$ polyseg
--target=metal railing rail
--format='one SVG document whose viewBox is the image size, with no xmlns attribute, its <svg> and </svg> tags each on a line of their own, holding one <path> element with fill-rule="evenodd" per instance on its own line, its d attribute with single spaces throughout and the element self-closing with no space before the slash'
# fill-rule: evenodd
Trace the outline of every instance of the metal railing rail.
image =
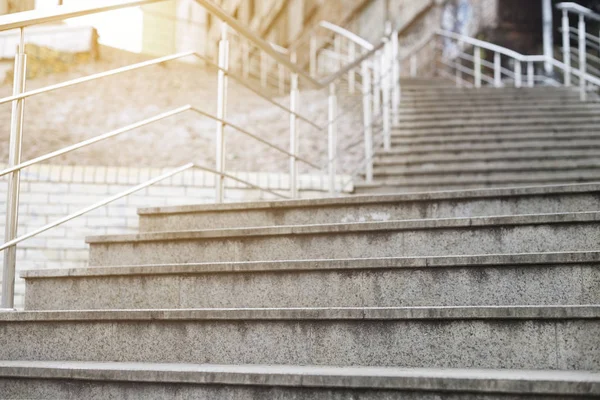
<svg viewBox="0 0 600 400">
<path fill-rule="evenodd" d="M 593 68 L 589 68 L 587 62 L 589 57 L 587 51 L 589 45 L 596 45 L 592 42 L 600 43 L 600 38 L 596 31 L 592 35 L 586 31 L 586 20 L 600 21 L 600 14 L 596 13 L 589 9 L 578 4 L 570 2 L 564 3 L 560 3 L 555 7 L 562 11 L 561 27 L 562 41 L 562 60 L 564 64 L 565 76 L 565 86 L 571 86 L 571 75 L 576 75 L 579 79 L 580 94 L 581 100 L 585 100 L 587 95 L 588 83 L 598 86 L 593 81 L 588 78 L 590 76 L 589 72 L 596 72 Z M 577 46 L 577 68 L 572 67 L 573 61 L 573 55 L 571 49 L 571 40 L 574 33 Z M 578 18 L 576 28 L 570 26 L 570 15 L 572 14 Z M 590 40 L 590 35 L 594 38 Z"/>
<path fill-rule="evenodd" d="M 19 28 L 20 32 L 19 44 L 15 60 L 13 94 L 0 100 L 0 104 L 12 103 L 8 167 L 0 172 L 0 176 L 9 175 L 9 189 L 7 195 L 7 206 L 5 243 L 0 248 L 4 253 L 4 266 L 1 308 L 11 308 L 14 304 L 14 290 L 16 255 L 16 244 L 94 209 L 153 184 L 171 175 L 193 167 L 202 169 L 217 175 L 215 191 L 217 202 L 222 202 L 226 179 L 230 179 L 281 198 L 288 197 L 243 180 L 225 171 L 225 148 L 224 135 L 226 126 L 250 137 L 288 157 L 290 164 L 290 198 L 298 197 L 297 174 L 297 164 L 302 163 L 321 170 L 320 165 L 298 156 L 298 122 L 303 121 L 320 130 L 327 130 L 328 145 L 327 164 L 330 194 L 335 194 L 335 165 L 338 158 L 336 146 L 336 128 L 340 115 L 337 111 L 336 82 L 361 67 L 363 102 L 364 134 L 366 159 L 371 161 L 373 154 L 372 127 L 376 119 L 381 118 L 384 148 L 389 149 L 390 141 L 391 90 L 399 82 L 388 73 L 380 73 L 387 68 L 398 74 L 397 57 L 397 35 L 387 28 L 385 38 L 357 57 L 350 57 L 350 61 L 332 74 L 320 80 L 315 79 L 296 64 L 296 53 L 289 50 L 289 58 L 282 54 L 284 50 L 265 41 L 254 34 L 247 28 L 209 0 L 195 0 L 204 8 L 222 21 L 217 68 L 218 77 L 217 114 L 213 115 L 189 105 L 176 108 L 27 161 L 21 162 L 22 131 L 25 100 L 29 97 L 190 56 L 211 60 L 194 52 L 185 52 L 166 56 L 29 91 L 25 91 L 26 69 L 25 38 L 24 27 L 123 8 L 155 3 L 166 0 L 121 1 L 100 1 L 93 6 L 58 6 L 51 10 L 29 12 L 0 17 L 0 31 Z M 17 236 L 20 172 L 24 168 L 99 142 L 152 123 L 188 111 L 193 111 L 216 122 L 216 169 L 189 164 L 85 208 L 77 212 L 22 236 Z M 238 81 L 253 92 L 289 114 L 290 122 L 290 149 L 286 150 L 227 120 L 227 81 L 229 77 Z M 290 107 L 283 106 L 230 72 L 228 31 L 230 27 L 272 59 L 290 71 Z M 320 126 L 310 119 L 298 112 L 298 82 L 300 78 L 316 89 L 328 88 L 328 108 L 327 125 Z M 366 178 L 372 180 L 372 167 L 367 161 Z M 371 85 L 371 73 L 374 77 Z"/>
</svg>

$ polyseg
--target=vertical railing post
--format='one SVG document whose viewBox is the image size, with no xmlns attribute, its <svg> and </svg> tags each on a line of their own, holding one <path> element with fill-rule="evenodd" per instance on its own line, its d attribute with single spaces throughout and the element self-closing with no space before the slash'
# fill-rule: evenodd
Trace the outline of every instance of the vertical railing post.
<svg viewBox="0 0 600 400">
<path fill-rule="evenodd" d="M 571 70 L 570 37 L 570 29 L 568 13 L 566 10 L 563 10 L 562 17 L 562 34 L 563 56 L 563 63 L 565 64 L 564 79 L 564 86 L 571 86 Z"/>
<path fill-rule="evenodd" d="M 310 46 L 309 53 L 309 58 L 310 56 L 309 63 L 309 70 L 311 77 L 315 77 L 317 73 L 317 39 L 316 37 L 313 33 L 310 37 L 309 48 Z"/>
<path fill-rule="evenodd" d="M 401 73 L 400 69 L 401 67 L 399 58 L 399 54 L 398 31 L 393 31 L 391 38 L 391 59 L 393 71 L 392 78 L 392 88 L 393 92 L 392 95 L 393 121 L 393 125 L 398 126 L 400 123 L 400 116 L 399 111 L 401 99 L 400 74 Z"/>
<path fill-rule="evenodd" d="M 356 78 L 356 71 L 357 70 L 353 69 L 348 72 L 348 79 L 349 91 L 350 95 L 355 93 Z M 356 45 L 353 41 L 349 41 L 348 46 L 348 54 L 349 62 L 353 62 L 356 58 Z"/>
<path fill-rule="evenodd" d="M 475 87 L 477 88 L 481 88 L 482 82 L 482 78 L 481 57 L 481 48 L 477 46 L 476 46 L 474 50 L 474 65 Z"/>
<path fill-rule="evenodd" d="M 587 95 L 586 89 L 587 83 L 586 77 L 587 65 L 586 52 L 587 48 L 586 27 L 584 16 L 583 14 L 579 14 L 578 31 L 578 41 L 579 63 L 580 81 L 579 79 L 580 87 L 580 100 L 585 102 Z"/>
<path fill-rule="evenodd" d="M 381 61 L 380 63 L 381 56 L 381 52 L 377 52 L 373 58 L 373 80 L 372 84 L 373 88 L 373 111 L 376 116 L 380 115 L 381 109 Z"/>
<path fill-rule="evenodd" d="M 268 62 L 266 53 L 262 51 L 260 51 L 260 75 L 261 85 L 264 89 L 265 88 L 267 87 L 268 69 L 267 62 Z"/>
<path fill-rule="evenodd" d="M 337 153 L 337 135 L 336 128 L 337 108 L 336 88 L 334 83 L 331 83 L 329 87 L 328 110 L 328 163 L 329 185 L 329 192 L 332 196 L 336 194 L 335 180 Z"/>
<path fill-rule="evenodd" d="M 497 89 L 498 88 L 502 86 L 501 73 L 501 54 L 495 51 L 494 56 L 494 85 Z"/>
<path fill-rule="evenodd" d="M 16 170 L 9 175 L 7 198 L 5 229 L 5 242 L 16 239 L 18 230 L 18 216 L 20 185 L 20 171 Z M 21 152 L 24 110 L 24 99 L 12 101 L 8 165 L 10 167 L 21 163 Z M 16 244 L 4 250 L 4 260 L 2 280 L 2 294 L 1 309 L 14 309 L 14 291 L 16 271 Z M 26 62 L 24 31 L 21 27 L 19 46 L 15 57 L 13 83 L 13 94 L 17 95 L 25 92 L 26 72 Z"/>
<path fill-rule="evenodd" d="M 462 85 L 462 72 L 460 68 L 461 65 L 459 60 L 458 57 L 457 57 L 454 62 L 455 74 L 455 82 L 457 87 L 461 87 Z"/>
<path fill-rule="evenodd" d="M 290 80 L 291 89 L 290 94 L 290 148 L 289 152 L 292 154 L 289 159 L 290 167 L 290 195 L 293 199 L 298 197 L 297 162 L 298 142 L 297 144 L 298 134 L 297 130 L 298 126 L 298 123 L 296 115 L 298 111 L 299 92 L 298 83 L 298 74 L 292 72 Z M 291 61 L 295 64 L 297 60 L 295 51 L 291 55 Z"/>
<path fill-rule="evenodd" d="M 412 77 L 416 77 L 417 75 L 417 58 L 416 54 L 412 54 L 410 58 L 410 76 Z"/>
<path fill-rule="evenodd" d="M 390 84 L 392 71 L 391 64 L 389 61 L 390 57 L 390 42 L 386 37 L 386 43 L 384 46 L 381 60 L 381 75 L 382 101 L 383 105 L 382 109 L 383 113 L 382 117 L 384 145 L 384 151 L 391 151 L 391 86 Z"/>
<path fill-rule="evenodd" d="M 527 64 L 528 88 L 529 87 L 534 87 L 535 82 L 534 81 L 534 65 L 532 61 L 528 61 Z"/>
<path fill-rule="evenodd" d="M 521 88 L 522 86 L 522 65 L 520 60 L 515 59 L 515 67 L 514 71 L 515 77 L 515 87 L 517 88 Z"/>
<path fill-rule="evenodd" d="M 225 172 L 225 125 L 224 121 L 226 117 L 227 101 L 228 80 L 226 72 L 228 70 L 229 56 L 229 44 L 227 38 L 227 34 L 228 26 L 224 21 L 221 25 L 221 38 L 219 45 L 218 66 L 219 64 L 218 79 L 217 117 L 221 120 L 217 122 L 216 141 L 216 170 L 221 173 Z M 223 175 L 216 176 L 216 202 L 221 204 L 224 200 L 225 178 Z"/>
<path fill-rule="evenodd" d="M 367 61 L 365 61 L 361 64 L 362 84 L 363 108 L 364 143 L 366 164 L 365 165 L 365 178 L 366 182 L 373 182 L 373 147 L 372 124 L 372 107 L 371 78 L 371 71 Z"/>
</svg>

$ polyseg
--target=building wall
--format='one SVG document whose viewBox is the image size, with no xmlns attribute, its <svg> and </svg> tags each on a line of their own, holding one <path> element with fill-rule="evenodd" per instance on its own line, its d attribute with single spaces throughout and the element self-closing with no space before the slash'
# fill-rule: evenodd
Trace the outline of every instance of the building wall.
<svg viewBox="0 0 600 400">
<path fill-rule="evenodd" d="M 137 208 L 170 205 L 209 203 L 214 201 L 214 175 L 198 170 L 190 170 L 176 175 L 148 188 L 84 215 L 19 244 L 17 250 L 17 270 L 48 268 L 74 268 L 87 266 L 88 248 L 83 238 L 94 235 L 136 233 L 138 226 Z M 137 185 L 167 171 L 159 169 L 48 165 L 28 167 L 22 174 L 19 216 L 19 235 L 24 234 Z M 238 173 L 239 178 L 286 195 L 289 186 L 288 175 L 280 173 Z M 239 182 L 227 181 L 226 201 L 246 201 L 262 199 L 275 199 L 273 195 L 248 188 Z M 327 195 L 327 180 L 321 175 L 299 175 L 301 195 L 305 197 L 322 197 Z M 4 229 L 7 183 L 4 179 L 0 184 L 0 211 L 0 241 L 4 239 Z M 24 282 L 18 278 L 16 289 L 18 307 L 23 306 Z M 340 176 L 337 181 L 339 186 L 350 178 Z"/>
</svg>

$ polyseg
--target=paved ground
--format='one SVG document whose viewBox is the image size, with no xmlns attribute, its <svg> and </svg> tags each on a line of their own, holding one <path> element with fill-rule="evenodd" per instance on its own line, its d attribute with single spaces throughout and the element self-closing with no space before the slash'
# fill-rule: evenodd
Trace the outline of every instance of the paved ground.
<svg viewBox="0 0 600 400">
<path fill-rule="evenodd" d="M 23 154 L 25 160 L 186 104 L 192 104 L 207 112 L 216 113 L 216 73 L 200 66 L 178 62 L 163 64 L 29 98 L 26 102 Z M 53 163 L 93 165 L 169 167 L 192 161 L 198 161 L 210 166 L 214 164 L 214 142 L 215 122 L 192 113 L 188 113 L 167 119 L 53 160 Z M 240 85 L 231 82 L 229 94 L 229 119 L 268 140 L 285 148 L 289 146 L 289 118 L 287 114 L 271 105 Z M 230 129 L 227 134 L 228 168 L 234 170 L 270 171 L 288 168 L 285 156 Z M 144 57 L 103 47 L 101 61 L 75 67 L 72 71 L 28 81 L 28 90 L 140 61 Z M 344 94 L 341 103 L 347 113 L 339 122 L 339 148 L 349 147 L 360 138 L 361 134 L 355 127 L 362 125 L 360 108 L 356 108 L 360 98 L 349 98 Z M 326 155 L 327 131 L 319 132 L 306 124 L 300 123 L 300 152 L 302 156 L 324 165 Z M 302 113 L 322 125 L 326 122 L 326 92 L 302 91 Z M 6 162 L 10 119 L 10 104 L 0 105 L 0 162 Z M 342 171 L 350 172 L 362 154 L 362 146 L 354 147 L 354 153 L 340 159 Z M 0 85 L 0 98 L 11 94 L 11 85 Z M 281 103 L 287 104 L 290 99 L 280 98 Z"/>
</svg>

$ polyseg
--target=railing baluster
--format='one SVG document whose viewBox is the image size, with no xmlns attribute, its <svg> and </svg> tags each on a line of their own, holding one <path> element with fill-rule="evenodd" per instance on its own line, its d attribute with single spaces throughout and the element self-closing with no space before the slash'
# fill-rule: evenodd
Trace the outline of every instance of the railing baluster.
<svg viewBox="0 0 600 400">
<path fill-rule="evenodd" d="M 528 84 L 529 88 L 534 87 L 534 66 L 532 61 L 528 61 L 527 64 L 527 68 Z"/>
<path fill-rule="evenodd" d="M 502 86 L 501 73 L 501 55 L 499 52 L 495 52 L 494 55 L 494 84 L 496 88 L 500 88 Z"/>
<path fill-rule="evenodd" d="M 578 40 L 579 62 L 579 69 L 580 75 L 579 79 L 580 87 L 580 100 L 585 101 L 587 97 L 586 86 L 587 86 L 586 73 L 587 68 L 586 51 L 587 46 L 586 29 L 586 25 L 584 15 L 580 13 L 578 24 Z"/>
<path fill-rule="evenodd" d="M 333 82 L 329 87 L 328 110 L 328 162 L 329 184 L 329 192 L 333 197 L 336 193 L 335 180 L 336 169 L 337 149 L 337 134 L 336 130 L 337 106 L 336 88 Z"/>
<path fill-rule="evenodd" d="M 365 164 L 365 178 L 366 182 L 373 182 L 373 148 L 372 125 L 372 110 L 371 105 L 372 101 L 371 84 L 371 72 L 367 60 L 361 63 L 362 81 L 363 111 L 364 141 L 366 166 Z"/>
<path fill-rule="evenodd" d="M 228 26 L 224 21 L 221 25 L 221 39 L 219 43 L 219 56 L 218 65 L 219 65 L 218 78 L 217 117 L 224 121 L 226 117 L 227 99 L 227 74 L 229 59 L 229 46 L 227 38 L 227 34 Z M 222 173 L 225 173 L 225 129 L 226 125 L 222 122 L 217 122 L 216 139 L 216 154 L 215 158 L 216 162 L 216 170 Z M 220 203 L 224 202 L 225 178 L 223 175 L 216 176 L 216 202 Z"/>
<path fill-rule="evenodd" d="M 373 89 L 373 110 L 374 114 L 378 116 L 380 114 L 381 110 L 381 63 L 380 61 L 382 56 L 380 50 L 374 55 L 373 68 L 373 83 L 372 81 Z"/>
<path fill-rule="evenodd" d="M 521 88 L 522 86 L 522 65 L 520 60 L 515 59 L 515 67 L 514 71 L 515 77 L 515 87 L 517 88 Z"/>
<path fill-rule="evenodd" d="M 382 75 L 381 79 L 383 110 L 382 121 L 383 125 L 384 145 L 384 151 L 391 151 L 391 112 L 390 108 L 391 94 L 390 79 L 392 72 L 390 67 L 391 63 L 389 62 L 390 56 L 390 41 L 388 40 L 383 50 L 381 60 L 381 70 Z"/>
<path fill-rule="evenodd" d="M 562 17 L 562 34 L 563 56 L 563 63 L 565 64 L 564 79 L 564 86 L 571 86 L 571 69 L 570 30 L 569 19 L 567 10 L 563 10 Z"/>
<path fill-rule="evenodd" d="M 400 124 L 400 119 L 399 110 L 401 98 L 400 75 L 401 71 L 400 70 L 401 66 L 399 58 L 399 54 L 398 31 L 394 31 L 391 36 L 392 40 L 391 46 L 392 48 L 391 59 L 393 71 L 393 79 L 392 83 L 393 93 L 392 92 L 393 124 L 396 126 Z"/>
<path fill-rule="evenodd" d="M 296 157 L 298 152 L 297 137 L 297 131 L 298 123 L 296 115 L 298 111 L 299 92 L 298 83 L 298 74 L 292 72 L 290 82 L 291 86 L 290 99 L 290 149 L 289 151 L 292 155 L 289 160 L 290 164 L 290 194 L 291 198 L 298 198 L 297 173 L 297 159 Z M 294 51 L 291 55 L 291 61 L 296 64 L 297 57 Z"/>
<path fill-rule="evenodd" d="M 20 185 L 20 171 L 16 170 L 9 175 L 4 241 L 8 242 L 16 238 L 18 233 L 18 216 Z M 22 134 L 24 110 L 24 98 L 12 102 L 9 148 L 9 158 L 8 163 L 9 167 L 20 164 L 21 160 Z M 2 294 L 1 309 L 14 309 L 14 290 L 16 271 L 16 244 L 4 250 L 4 262 L 2 280 Z M 20 28 L 20 39 L 17 53 L 15 57 L 13 83 L 13 96 L 25 92 L 26 72 L 26 62 L 24 29 Z"/>
<path fill-rule="evenodd" d="M 477 88 L 481 88 L 482 82 L 482 78 L 481 57 L 481 48 L 477 46 L 476 46 L 474 50 L 474 67 L 475 87 Z"/>
</svg>

